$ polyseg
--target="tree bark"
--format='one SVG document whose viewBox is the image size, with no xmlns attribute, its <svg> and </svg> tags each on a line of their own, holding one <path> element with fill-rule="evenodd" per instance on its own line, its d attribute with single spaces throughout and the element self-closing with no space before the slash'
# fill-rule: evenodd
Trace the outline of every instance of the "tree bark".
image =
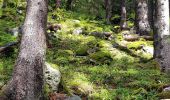
<svg viewBox="0 0 170 100">
<path fill-rule="evenodd" d="M 111 21 L 112 13 L 112 0 L 105 0 L 105 4 L 106 14 L 106 22 L 107 24 L 111 24 L 110 19 Z"/>
<path fill-rule="evenodd" d="M 4 95 L 8 98 L 2 98 L 5 100 L 39 100 L 42 95 L 43 91 L 43 83 L 44 85 L 43 72 L 45 59 L 46 45 L 46 41 L 45 36 L 47 20 L 47 6 L 48 8 L 47 0 L 27 0 L 27 7 L 26 16 L 22 30 L 22 38 L 20 47 L 20 51 L 15 65 L 13 73 L 12 78 L 9 82 L 4 90 Z"/>
<path fill-rule="evenodd" d="M 148 15 L 149 23 L 152 30 L 154 27 L 154 11 L 155 13 L 154 8 L 154 1 L 152 0 L 148 0 Z"/>
<path fill-rule="evenodd" d="M 56 0 L 56 8 L 59 8 L 61 5 L 61 0 Z"/>
<path fill-rule="evenodd" d="M 162 71 L 169 72 L 170 70 L 170 41 L 169 24 L 169 0 L 156 0 L 156 17 L 155 28 L 155 32 L 156 32 L 154 36 L 154 56 L 159 63 L 161 67 Z"/>
<path fill-rule="evenodd" d="M 148 4 L 147 0 L 136 0 L 136 23 L 137 33 L 141 35 L 149 35 L 150 31 L 151 31 L 148 18 Z"/>
<path fill-rule="evenodd" d="M 126 0 L 121 0 L 121 19 L 120 26 L 121 30 L 124 30 L 128 28 L 128 25 L 126 20 L 127 20 L 126 6 Z"/>
</svg>

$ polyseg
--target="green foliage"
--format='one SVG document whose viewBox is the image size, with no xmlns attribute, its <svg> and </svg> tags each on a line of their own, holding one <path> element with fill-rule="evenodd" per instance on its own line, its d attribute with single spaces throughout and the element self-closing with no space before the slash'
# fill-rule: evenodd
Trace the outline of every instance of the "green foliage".
<svg viewBox="0 0 170 100">
<path fill-rule="evenodd" d="M 170 91 L 166 91 L 166 92 L 159 93 L 158 96 L 164 99 L 169 99 L 170 97 Z"/>
<path fill-rule="evenodd" d="M 112 60 L 110 52 L 106 50 L 101 50 L 97 52 L 90 55 L 89 56 L 90 58 L 100 63 L 107 64 L 111 63 Z"/>
<path fill-rule="evenodd" d="M 126 46 L 128 47 L 124 50 L 116 46 L 116 41 L 118 45 L 123 39 L 122 34 L 119 33 L 120 29 L 118 25 L 113 26 L 104 24 L 104 21 L 100 20 L 96 21 L 95 19 L 97 15 L 104 18 L 105 13 L 102 9 L 100 4 L 104 4 L 102 0 L 97 1 L 95 0 L 86 1 L 89 3 L 83 3 L 87 0 L 77 0 L 73 6 L 73 10 L 78 12 L 67 11 L 63 9 L 59 9 L 55 10 L 49 7 L 54 12 L 49 12 L 48 19 L 49 22 L 61 24 L 62 28 L 59 32 L 53 34 L 57 37 L 49 41 L 52 41 L 53 48 L 47 49 L 47 55 L 46 60 L 55 64 L 59 66 L 62 74 L 62 83 L 61 83 L 64 87 L 62 92 L 65 91 L 69 94 L 78 94 L 79 96 L 86 97 L 91 100 L 117 100 L 115 99 L 124 100 L 156 100 L 161 98 L 165 98 L 170 94 L 166 93 L 161 93 L 164 86 L 170 82 L 170 78 L 166 73 L 161 73 L 159 64 L 155 61 L 148 61 L 152 56 L 145 53 L 141 53 L 133 49 L 139 49 L 143 45 L 152 46 L 154 41 L 149 41 L 141 40 L 134 42 L 128 42 Z M 9 42 L 17 40 L 5 32 L 7 28 L 13 28 L 19 25 L 22 21 L 24 16 L 17 14 L 16 10 L 8 8 L 4 10 L 2 14 L 9 16 L 1 20 L 0 27 L 0 45 L 3 45 Z M 0 88 L 2 87 L 1 84 L 5 85 L 11 76 L 14 63 L 17 56 L 17 48 L 14 53 L 8 57 L 2 55 L 0 58 Z M 119 34 L 112 34 L 115 36 L 115 40 L 110 41 L 94 37 L 88 34 L 94 31 L 101 32 L 111 32 L 113 31 Z M 83 34 L 77 35 L 72 34 L 73 30 L 77 28 L 83 28 Z M 51 92 L 50 88 L 45 84 L 45 89 L 46 97 L 50 91 Z M 100 5 L 92 11 L 86 9 L 90 7 L 93 8 L 97 5 Z M 131 28 L 133 26 L 133 22 L 129 21 L 128 23 Z M 121 16 L 112 16 L 113 20 L 117 19 Z M 116 2 L 115 7 L 119 8 L 119 6 Z M 57 18 L 52 19 L 52 14 Z M 134 17 L 134 13 L 128 16 Z M 98 2 L 94 6 L 93 2 Z M 65 4 L 65 0 L 61 1 Z M 86 14 L 90 12 L 90 13 L 94 15 Z M 113 9 L 118 12 L 118 9 Z M 118 3 L 120 0 L 116 0 Z M 55 1 L 50 1 L 51 3 Z M 18 17 L 17 21 L 15 19 Z M 25 6 L 21 6 L 21 8 Z M 77 7 L 78 9 L 74 9 Z"/>
<path fill-rule="evenodd" d="M 142 41 L 136 41 L 131 43 L 130 43 L 126 46 L 130 49 L 135 49 L 135 50 L 139 49 L 143 48 L 141 47 L 146 45 L 146 42 Z"/>
</svg>

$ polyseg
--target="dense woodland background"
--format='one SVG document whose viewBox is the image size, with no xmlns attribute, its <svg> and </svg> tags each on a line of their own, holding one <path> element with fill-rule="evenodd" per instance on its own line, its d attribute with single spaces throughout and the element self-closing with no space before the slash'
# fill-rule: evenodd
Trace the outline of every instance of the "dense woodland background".
<svg viewBox="0 0 170 100">
<path fill-rule="evenodd" d="M 49 0 L 48 5 L 48 16 L 46 12 L 47 8 L 46 0 L 17 0 L 0 0 L 0 90 L 2 90 L 0 98 L 4 99 L 3 95 L 6 95 L 6 100 L 37 100 L 42 93 L 45 100 L 67 100 L 94 100 L 158 100 L 164 98 L 170 98 L 170 81 L 169 72 L 170 66 L 169 21 L 169 0 Z M 3 92 L 5 89 L 10 93 Z M 23 61 L 24 55 L 27 55 L 24 60 Z M 43 78 L 45 78 L 45 83 L 43 83 Z M 29 37 L 31 33 L 33 37 Z M 47 44 L 47 48 L 46 50 L 45 44 Z M 46 73 L 42 73 L 44 69 Z M 44 63 L 46 67 L 43 67 Z"/>
</svg>

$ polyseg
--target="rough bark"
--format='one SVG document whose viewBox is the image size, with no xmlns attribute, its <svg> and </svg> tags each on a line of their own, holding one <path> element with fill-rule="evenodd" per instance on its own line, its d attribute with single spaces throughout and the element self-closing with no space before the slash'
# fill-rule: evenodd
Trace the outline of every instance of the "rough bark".
<svg viewBox="0 0 170 100">
<path fill-rule="evenodd" d="M 149 23 L 152 30 L 154 27 L 154 1 L 152 0 L 148 0 L 148 15 Z"/>
<path fill-rule="evenodd" d="M 43 86 L 44 82 L 43 75 L 43 70 L 45 58 L 46 46 L 46 41 L 45 37 L 47 18 L 47 0 L 27 0 L 27 7 L 26 16 L 22 30 L 22 38 L 20 47 L 20 51 L 14 68 L 13 74 L 11 79 L 4 90 L 4 95 L 8 98 L 2 98 L 5 100 L 39 100 L 42 95 L 43 91 Z"/>
<path fill-rule="evenodd" d="M 136 0 L 136 23 L 137 33 L 141 35 L 148 35 L 151 29 L 150 28 L 148 17 L 148 5 L 147 0 Z"/>
<path fill-rule="evenodd" d="M 121 30 L 124 30 L 128 28 L 127 20 L 126 7 L 126 0 L 121 0 L 121 19 L 120 26 Z"/>
<path fill-rule="evenodd" d="M 107 24 L 111 24 L 111 20 L 110 22 L 112 15 L 112 0 L 105 0 L 105 4 L 106 14 L 106 22 Z"/>
<path fill-rule="evenodd" d="M 161 67 L 162 71 L 164 71 L 169 72 L 170 70 L 170 41 L 169 24 L 169 0 L 156 0 L 156 17 L 155 28 L 155 32 L 156 32 L 154 36 L 154 56 L 159 63 Z"/>
</svg>

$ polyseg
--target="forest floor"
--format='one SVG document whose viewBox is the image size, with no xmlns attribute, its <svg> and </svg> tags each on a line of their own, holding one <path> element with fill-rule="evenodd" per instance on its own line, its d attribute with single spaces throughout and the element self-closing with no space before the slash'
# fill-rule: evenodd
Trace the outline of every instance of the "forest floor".
<svg viewBox="0 0 170 100">
<path fill-rule="evenodd" d="M 170 79 L 169 75 L 161 72 L 159 66 L 152 58 L 152 52 L 146 52 L 143 47 L 149 47 L 153 50 L 153 41 L 148 41 L 142 38 L 138 40 L 129 42 L 124 40 L 123 34 L 128 31 L 119 32 L 117 29 L 119 28 L 118 25 L 110 26 L 112 25 L 107 25 L 102 21 L 96 20 L 92 17 L 85 15 L 77 13 L 69 12 L 62 10 L 58 10 L 57 12 L 49 13 L 48 18 L 48 22 L 61 25 L 61 29 L 51 35 L 49 43 L 51 44 L 51 48 L 48 48 L 46 58 L 47 62 L 54 64 L 58 66 L 62 74 L 62 81 L 66 90 L 62 90 L 65 92 L 70 92 L 80 96 L 85 99 L 94 100 L 129 100 L 133 99 L 138 100 L 156 100 L 170 95 L 162 92 L 163 88 L 170 83 Z M 12 53 L 4 54 L 0 54 L 0 88 L 8 81 L 11 76 L 13 67 L 17 56 L 18 48 L 15 48 L 14 51 L 9 51 Z M 17 16 L 17 19 L 12 17 L 16 17 L 15 14 L 10 14 L 11 17 L 1 19 L 0 26 L 0 46 L 4 45 L 9 42 L 16 41 L 17 38 L 7 33 L 6 29 L 14 28 L 20 25 L 23 19 L 22 15 Z M 99 32 L 97 33 L 107 32 L 112 32 L 112 38 L 113 39 L 109 40 L 101 34 L 97 35 L 89 34 L 93 32 Z M 133 26 L 132 22 L 128 22 L 130 26 Z"/>
</svg>

